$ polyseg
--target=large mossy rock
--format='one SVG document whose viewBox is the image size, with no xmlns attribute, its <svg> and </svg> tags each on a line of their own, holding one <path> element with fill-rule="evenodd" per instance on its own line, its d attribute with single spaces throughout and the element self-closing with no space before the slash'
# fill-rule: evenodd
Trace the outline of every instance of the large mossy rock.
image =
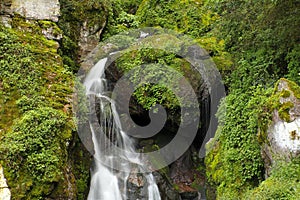
<svg viewBox="0 0 300 200">
<path fill-rule="evenodd" d="M 267 178 L 270 175 L 272 166 L 274 166 L 278 160 L 284 160 L 288 162 L 292 159 L 300 155 L 300 87 L 295 83 L 285 79 L 281 79 L 278 83 L 274 93 L 269 102 L 271 109 L 274 108 L 274 110 L 272 113 L 272 123 L 268 126 L 265 137 L 265 142 L 262 149 L 262 154 L 264 158 L 266 173 Z"/>
<path fill-rule="evenodd" d="M 244 91 L 240 92 L 236 91 L 228 95 L 219 109 L 219 117 L 226 117 L 223 124 L 219 127 L 214 140 L 211 140 L 207 146 L 208 150 L 208 154 L 205 159 L 208 182 L 216 188 L 217 199 L 299 199 L 299 135 L 299 86 L 293 82 L 285 79 L 280 79 L 274 88 L 265 89 L 261 87 L 257 87 L 247 92 Z M 226 113 L 223 112 L 226 105 Z"/>
</svg>

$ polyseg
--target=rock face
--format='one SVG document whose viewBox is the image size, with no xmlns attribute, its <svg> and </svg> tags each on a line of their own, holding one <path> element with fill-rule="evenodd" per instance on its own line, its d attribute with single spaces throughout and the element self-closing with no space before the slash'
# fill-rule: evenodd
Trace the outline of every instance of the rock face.
<svg viewBox="0 0 300 200">
<path fill-rule="evenodd" d="M 265 176 L 268 177 L 270 174 L 272 165 L 279 159 L 282 160 L 289 161 L 296 156 L 300 155 L 300 100 L 297 94 L 297 90 L 299 93 L 299 87 L 295 85 L 291 82 L 284 79 L 281 79 L 278 84 L 276 93 L 278 95 L 277 99 L 279 102 L 279 108 L 274 110 L 272 117 L 272 122 L 267 131 L 267 143 L 263 145 L 262 152 L 263 157 L 265 164 L 266 172 Z M 285 112 L 285 115 L 281 114 Z"/>
<path fill-rule="evenodd" d="M 41 0 L 37 1 L 29 0 L 5 0 L 2 2 L 0 2 L 0 21 L 7 27 L 12 27 L 12 20 L 14 17 L 20 15 L 25 18 L 26 23 L 31 24 L 32 27 L 39 26 L 41 30 L 41 34 L 43 34 L 46 38 L 50 40 L 54 40 L 58 41 L 62 39 L 62 32 L 57 26 L 54 22 L 58 22 L 58 18 L 60 15 L 60 5 L 58 0 Z M 44 20 L 43 23 L 38 23 L 37 20 Z M 24 27 L 19 27 L 17 28 L 21 29 Z M 13 26 L 18 26 L 17 24 Z"/>
<path fill-rule="evenodd" d="M 10 200 L 11 198 L 11 194 L 9 189 L 5 178 L 4 175 L 2 166 L 0 164 L 0 199 L 3 200 Z"/>
<path fill-rule="evenodd" d="M 60 14 L 60 8 L 59 1 L 57 0 L 38 0 L 40 1 L 32 0 L 11 0 L 11 5 L 10 12 L 13 13 L 15 12 L 22 15 L 29 19 L 34 19 L 43 20 L 47 19 L 52 21 L 57 22 Z"/>
<path fill-rule="evenodd" d="M 103 21 L 102 24 L 95 23 L 92 27 L 88 27 L 89 21 L 88 23 L 88 19 L 86 19 L 83 24 L 80 31 L 80 36 L 79 43 L 80 51 L 79 53 L 80 57 L 85 58 L 98 44 L 99 43 L 101 34 L 106 24 L 106 21 Z"/>
</svg>

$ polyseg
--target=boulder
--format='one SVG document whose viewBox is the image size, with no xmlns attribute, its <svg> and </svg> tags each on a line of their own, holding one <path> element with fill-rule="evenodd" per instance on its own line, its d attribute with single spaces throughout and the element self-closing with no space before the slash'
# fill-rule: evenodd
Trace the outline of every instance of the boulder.
<svg viewBox="0 0 300 200">
<path fill-rule="evenodd" d="M 28 19 L 47 20 L 51 20 L 52 21 L 57 22 L 60 15 L 60 7 L 59 0 L 41 0 L 37 1 L 31 0 L 11 0 L 11 6 L 9 11 L 12 15 L 12 13 L 17 13 L 27 18 Z"/>
<path fill-rule="evenodd" d="M 300 88 L 294 83 L 285 79 L 281 79 L 278 83 L 275 93 L 273 95 L 273 104 L 274 102 L 274 98 L 277 105 L 272 114 L 272 122 L 268 127 L 266 133 L 266 140 L 263 146 L 262 150 L 262 154 L 265 164 L 265 175 L 267 178 L 270 174 L 272 167 L 276 162 L 276 160 L 284 160 L 288 162 L 293 158 L 300 155 L 300 103 L 299 94 Z"/>
</svg>

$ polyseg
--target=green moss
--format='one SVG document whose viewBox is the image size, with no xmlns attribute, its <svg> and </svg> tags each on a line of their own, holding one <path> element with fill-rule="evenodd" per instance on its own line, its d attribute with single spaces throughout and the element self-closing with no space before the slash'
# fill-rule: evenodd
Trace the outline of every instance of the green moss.
<svg viewBox="0 0 300 200">
<path fill-rule="evenodd" d="M 290 97 L 291 93 L 291 92 L 287 90 L 283 90 L 280 94 L 280 95 L 282 98 L 286 98 Z"/>
<path fill-rule="evenodd" d="M 173 184 L 173 188 L 178 192 L 180 191 L 180 188 L 178 184 Z"/>
<path fill-rule="evenodd" d="M 63 32 L 57 25 L 57 24 L 51 21 L 40 20 L 39 22 L 38 20 L 38 23 L 41 28 L 42 29 L 44 30 L 51 29 L 51 32 L 53 35 L 55 37 L 59 36 L 63 34 Z"/>
<path fill-rule="evenodd" d="M 291 90 L 292 91 L 294 96 L 298 99 L 300 99 L 300 86 L 295 83 L 296 82 L 288 81 L 288 85 Z"/>
<path fill-rule="evenodd" d="M 7 178 L 13 195 L 26 195 L 26 199 L 35 198 L 41 198 L 46 195 L 49 195 L 53 189 L 53 183 L 62 181 L 62 173 L 66 160 L 67 154 L 65 143 L 71 137 L 65 138 L 64 132 L 68 131 L 67 125 L 68 121 L 63 112 L 57 111 L 51 108 L 43 107 L 38 109 L 29 111 L 24 114 L 23 117 L 16 121 L 11 131 L 2 137 L 0 148 L 2 153 L 0 157 L 4 167 L 9 171 Z"/>
<path fill-rule="evenodd" d="M 205 50 L 207 50 L 212 57 L 221 73 L 226 74 L 231 69 L 233 64 L 231 57 L 225 50 L 225 44 L 224 40 L 219 39 L 211 34 L 207 34 L 211 29 L 213 24 L 219 19 L 218 15 L 205 7 L 204 1 L 194 1 L 196 0 L 188 1 L 174 0 L 165 2 L 161 1 L 150 0 L 144 0 L 140 5 L 138 10 L 136 14 L 141 27 L 160 27 L 176 31 L 176 32 L 181 33 L 188 35 L 193 38 L 195 38 L 197 43 L 201 45 Z"/>
<path fill-rule="evenodd" d="M 281 103 L 279 110 L 278 109 L 279 116 L 281 119 L 287 122 L 290 122 L 291 121 L 290 117 L 289 110 L 294 107 L 294 104 L 291 102 L 286 102 L 282 104 Z"/>
<path fill-rule="evenodd" d="M 90 153 L 89 153 L 81 142 L 77 134 L 76 134 L 73 139 L 74 148 L 72 148 L 71 158 L 73 167 L 73 171 L 75 179 L 74 181 L 76 185 L 77 193 L 76 195 L 78 200 L 83 200 L 87 199 L 88 194 L 89 190 L 90 174 L 90 168 L 92 160 Z"/>
<path fill-rule="evenodd" d="M 212 183 L 219 183 L 219 181 L 224 173 L 224 172 L 220 167 L 222 163 L 222 159 L 221 161 L 222 156 L 222 152 L 220 148 L 221 146 L 219 142 L 218 142 L 211 152 L 205 157 L 205 161 L 207 172 L 207 177 L 209 182 Z"/>
<path fill-rule="evenodd" d="M 275 88 L 274 89 L 273 94 L 269 99 L 267 105 L 267 110 L 268 108 L 269 112 L 273 112 L 275 109 L 278 110 L 279 115 L 281 119 L 287 122 L 290 122 L 290 117 L 289 110 L 294 107 L 294 104 L 291 102 L 280 103 L 280 98 L 288 98 L 292 95 L 299 99 L 299 96 L 300 88 L 295 82 L 282 78 L 275 84 Z M 285 82 L 288 84 L 289 90 L 283 90 L 280 92 L 278 92 L 278 84 L 281 82 Z"/>
<path fill-rule="evenodd" d="M 159 80 L 156 84 L 149 83 L 137 88 L 134 93 L 134 96 L 139 104 L 148 110 L 156 104 L 162 105 L 169 110 L 176 110 L 180 106 L 178 97 L 176 97 L 175 93 L 165 86 L 165 83 L 174 83 L 171 85 L 177 85 L 184 76 L 196 91 L 201 83 L 201 75 L 191 65 L 186 59 L 180 57 L 188 44 L 184 44 L 184 41 L 180 39 L 180 36 L 173 35 L 165 33 L 161 29 L 162 33 L 156 36 L 146 38 L 142 41 L 132 43 L 131 47 L 122 53 L 120 57 L 116 59 L 115 64 L 118 69 L 123 75 L 138 66 L 148 65 L 146 69 L 148 75 L 134 75 L 130 77 L 133 84 L 137 84 L 143 81 L 148 81 L 152 79 Z M 175 71 L 171 72 L 169 70 L 166 74 L 168 67 L 172 68 Z M 183 105 L 187 107 L 191 105 Z M 135 74 L 139 72 L 136 70 Z M 161 41 L 167 41 L 162 43 Z"/>
<path fill-rule="evenodd" d="M 0 138 L 1 141 L 0 146 L 1 151 L 0 160 L 4 167 L 8 183 L 11 189 L 12 195 L 15 199 L 43 199 L 58 188 L 63 188 L 62 192 L 67 186 L 66 180 L 62 175 L 67 163 L 67 144 L 71 137 L 74 127 L 71 115 L 71 110 L 66 109 L 72 94 L 72 84 L 73 75 L 64 69 L 61 58 L 57 53 L 58 43 L 46 39 L 40 33 L 41 27 L 36 21 L 28 22 L 19 16 L 15 16 L 13 20 L 13 29 L 6 28 L 0 25 L 0 52 L 1 56 L 0 67 L 1 98 L 0 103 L 1 116 L 0 121 L 0 129 L 5 131 L 1 131 Z M 55 109 L 48 106 L 56 105 Z"/>
</svg>

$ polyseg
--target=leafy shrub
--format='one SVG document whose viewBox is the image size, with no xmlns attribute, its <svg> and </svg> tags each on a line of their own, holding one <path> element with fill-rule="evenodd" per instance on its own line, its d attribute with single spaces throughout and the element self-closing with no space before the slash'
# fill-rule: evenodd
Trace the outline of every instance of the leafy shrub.
<svg viewBox="0 0 300 200">
<path fill-rule="evenodd" d="M 257 186 L 262 179 L 263 169 L 263 164 L 260 152 L 260 146 L 257 137 L 259 122 L 258 117 L 263 111 L 263 107 L 266 103 L 268 98 L 271 94 L 273 90 L 266 90 L 260 86 L 250 88 L 246 93 L 242 90 L 236 90 L 226 97 L 225 106 L 226 106 L 225 121 L 221 121 L 221 125 L 218 131 L 220 131 L 218 140 L 216 141 L 216 145 L 206 158 L 207 174 L 209 181 L 217 185 L 218 194 L 218 198 L 223 199 L 234 199 L 241 195 L 245 191 L 249 188 L 253 188 Z M 220 112 L 220 116 L 225 115 Z"/>
<path fill-rule="evenodd" d="M 300 162 L 299 158 L 294 158 L 289 164 L 284 161 L 278 162 L 276 166 L 273 167 L 271 176 L 260 184 L 257 188 L 247 191 L 243 197 L 243 199 L 264 200 L 279 199 L 294 200 L 299 199 L 300 189 L 300 179 L 299 181 L 300 173 Z"/>
</svg>

